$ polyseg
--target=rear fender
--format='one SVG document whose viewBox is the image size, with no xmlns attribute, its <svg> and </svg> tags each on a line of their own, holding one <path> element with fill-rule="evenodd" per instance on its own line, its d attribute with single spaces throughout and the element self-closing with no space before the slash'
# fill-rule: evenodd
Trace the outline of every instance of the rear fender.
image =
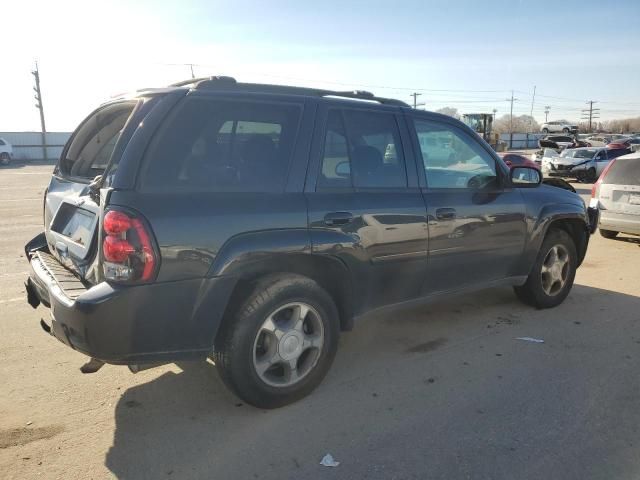
<svg viewBox="0 0 640 480">
<path fill-rule="evenodd" d="M 335 256 L 312 254 L 309 233 L 306 229 L 293 229 L 246 233 L 232 238 L 222 246 L 207 276 L 230 276 L 235 278 L 236 285 L 225 314 L 226 319 L 250 292 L 255 281 L 266 275 L 277 273 L 293 273 L 305 276 L 314 280 L 330 294 L 338 307 L 342 328 L 347 331 L 352 327 L 353 313 L 353 289 L 351 272 L 345 263 Z"/>
</svg>

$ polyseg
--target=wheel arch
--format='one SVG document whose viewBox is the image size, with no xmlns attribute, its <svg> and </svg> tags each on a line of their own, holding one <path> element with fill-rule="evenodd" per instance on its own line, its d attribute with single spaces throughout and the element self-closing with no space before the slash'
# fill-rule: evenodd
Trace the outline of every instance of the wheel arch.
<svg viewBox="0 0 640 480">
<path fill-rule="evenodd" d="M 550 229 L 558 228 L 563 230 L 568 233 L 574 242 L 578 256 L 577 266 L 580 266 L 585 257 L 589 239 L 588 219 L 583 208 L 577 205 L 569 204 L 555 204 L 544 207 L 533 230 L 533 236 L 532 243 L 535 248 L 532 248 L 534 259 L 545 237 Z"/>
</svg>

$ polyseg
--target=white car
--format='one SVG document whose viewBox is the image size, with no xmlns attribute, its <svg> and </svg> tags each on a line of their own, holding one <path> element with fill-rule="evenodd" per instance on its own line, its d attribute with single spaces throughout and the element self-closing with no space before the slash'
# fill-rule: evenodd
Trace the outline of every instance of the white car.
<svg viewBox="0 0 640 480">
<path fill-rule="evenodd" d="M 8 142 L 2 138 L 0 138 L 0 165 L 6 166 L 11 162 L 13 153 L 12 150 L 12 145 Z"/>
<path fill-rule="evenodd" d="M 598 226 L 603 237 L 611 239 L 616 237 L 620 233 L 640 235 L 640 152 L 634 152 L 615 159 L 594 185 L 590 203 L 590 207 L 597 208 L 600 213 Z"/>
<path fill-rule="evenodd" d="M 609 153 L 616 151 L 600 147 L 588 147 L 564 150 L 559 156 L 555 151 L 546 148 L 542 161 L 542 171 L 544 175 L 574 178 L 590 182 L 594 182 L 607 165 L 615 155 Z"/>
<path fill-rule="evenodd" d="M 575 124 L 572 124 L 566 121 L 562 120 L 560 121 L 555 121 L 547 122 L 542 125 L 541 130 L 544 133 L 558 133 L 560 132 L 568 134 L 569 133 L 577 133 L 579 127 Z"/>
</svg>

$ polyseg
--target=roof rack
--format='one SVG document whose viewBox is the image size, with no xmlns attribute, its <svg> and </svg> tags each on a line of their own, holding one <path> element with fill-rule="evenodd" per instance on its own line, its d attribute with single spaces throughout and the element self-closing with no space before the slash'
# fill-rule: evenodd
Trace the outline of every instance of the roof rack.
<svg viewBox="0 0 640 480">
<path fill-rule="evenodd" d="M 320 97 L 334 97 L 373 101 L 383 104 L 397 106 L 408 107 L 408 104 L 400 100 L 381 97 L 377 97 L 373 93 L 361 90 L 345 91 L 337 91 L 311 88 L 280 85 L 245 83 L 239 83 L 233 77 L 223 76 L 216 76 L 186 80 L 172 85 L 176 87 L 191 85 L 196 89 L 232 89 L 238 91 L 248 92 L 267 93 L 300 95 Z"/>
</svg>

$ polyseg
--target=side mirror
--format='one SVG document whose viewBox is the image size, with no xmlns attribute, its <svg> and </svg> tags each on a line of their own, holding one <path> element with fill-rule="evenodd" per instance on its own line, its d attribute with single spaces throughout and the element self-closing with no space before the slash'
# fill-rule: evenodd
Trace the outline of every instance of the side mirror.
<svg viewBox="0 0 640 480">
<path fill-rule="evenodd" d="M 348 161 L 344 161 L 337 164 L 336 165 L 335 170 L 335 174 L 339 177 L 345 178 L 350 176 L 350 165 Z"/>
<path fill-rule="evenodd" d="M 539 186 L 542 181 L 542 175 L 540 171 L 534 167 L 524 166 L 519 166 L 511 168 L 510 175 L 512 186 L 519 188 L 531 188 Z"/>
</svg>

